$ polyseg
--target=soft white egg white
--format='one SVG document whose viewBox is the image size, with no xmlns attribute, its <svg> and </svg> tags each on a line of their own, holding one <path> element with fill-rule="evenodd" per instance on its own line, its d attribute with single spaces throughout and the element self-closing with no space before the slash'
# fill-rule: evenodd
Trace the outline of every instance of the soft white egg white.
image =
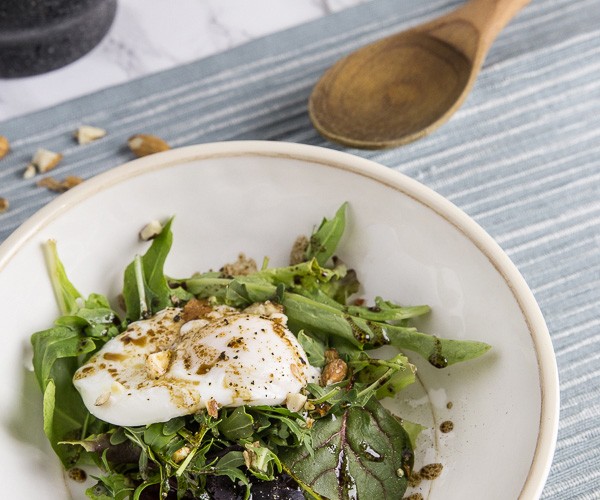
<svg viewBox="0 0 600 500">
<path fill-rule="evenodd" d="M 125 332 L 112 339 L 75 373 L 73 381 L 90 413 L 102 420 L 116 425 L 134 426 L 166 421 L 177 416 L 187 415 L 209 408 L 246 405 L 282 405 L 290 395 L 298 394 L 307 383 L 318 379 L 319 370 L 309 365 L 306 354 L 294 335 L 287 328 L 287 316 L 260 306 L 241 311 L 220 305 L 201 317 L 186 322 L 181 308 L 167 308 L 149 319 L 132 323 Z"/>
</svg>

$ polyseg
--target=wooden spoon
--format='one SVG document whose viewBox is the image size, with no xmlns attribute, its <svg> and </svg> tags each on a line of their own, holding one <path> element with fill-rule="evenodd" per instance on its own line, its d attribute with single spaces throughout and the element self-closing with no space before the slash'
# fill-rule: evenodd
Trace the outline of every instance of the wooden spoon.
<svg viewBox="0 0 600 500">
<path fill-rule="evenodd" d="M 309 100 L 309 114 L 316 129 L 328 139 L 352 147 L 374 149 L 398 146 L 418 139 L 433 131 L 450 117 L 462 103 L 471 89 L 491 44 L 502 29 L 530 0 L 471 0 L 464 5 L 440 18 L 366 46 L 340 60 L 326 72 L 314 88 Z"/>
</svg>

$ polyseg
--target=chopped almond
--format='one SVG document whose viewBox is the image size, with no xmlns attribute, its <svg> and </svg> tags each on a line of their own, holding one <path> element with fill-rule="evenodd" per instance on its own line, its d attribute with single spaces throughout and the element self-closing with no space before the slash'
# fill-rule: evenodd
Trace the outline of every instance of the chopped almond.
<svg viewBox="0 0 600 500">
<path fill-rule="evenodd" d="M 0 214 L 6 212 L 9 208 L 9 203 L 8 199 L 1 197 L 0 198 Z"/>
<path fill-rule="evenodd" d="M 208 415 L 214 418 L 217 418 L 218 416 L 219 405 L 218 404 L 214 398 L 210 398 L 206 404 L 207 410 Z"/>
<path fill-rule="evenodd" d="M 128 138 L 128 145 L 130 149 L 137 157 L 141 157 L 160 152 L 165 151 L 170 149 L 170 146 L 162 139 L 156 136 L 148 134 L 138 134 Z"/>
<path fill-rule="evenodd" d="M 256 263 L 254 259 L 246 257 L 245 253 L 240 253 L 238 257 L 236 262 L 226 264 L 222 267 L 220 271 L 223 275 L 228 276 L 232 276 L 249 275 L 257 272 L 258 268 Z"/>
<path fill-rule="evenodd" d="M 162 224 L 159 221 L 155 220 L 150 222 L 143 227 L 139 234 L 140 239 L 144 241 L 148 241 L 154 238 L 160 234 L 163 228 Z"/>
<path fill-rule="evenodd" d="M 7 155 L 10 150 L 10 144 L 7 138 L 3 136 L 0 135 L 0 159 Z"/>
<path fill-rule="evenodd" d="M 40 148 L 36 152 L 32 159 L 31 163 L 35 166 L 40 173 L 44 173 L 49 171 L 55 168 L 62 159 L 63 155 L 46 149 Z"/>
<path fill-rule="evenodd" d="M 99 139 L 103 137 L 107 134 L 106 130 L 98 127 L 85 125 L 81 126 L 75 131 L 74 136 L 80 145 L 88 144 Z"/>
<path fill-rule="evenodd" d="M 182 316 L 184 323 L 192 320 L 204 318 L 207 314 L 213 311 L 213 309 L 206 300 L 204 301 L 194 298 L 187 302 L 183 309 Z"/>
<path fill-rule="evenodd" d="M 59 181 L 52 177 L 48 177 L 44 178 L 37 182 L 38 187 L 44 187 L 52 191 L 61 193 L 66 191 L 70 189 L 83 182 L 83 179 L 77 176 L 67 176 L 63 181 Z"/>
</svg>

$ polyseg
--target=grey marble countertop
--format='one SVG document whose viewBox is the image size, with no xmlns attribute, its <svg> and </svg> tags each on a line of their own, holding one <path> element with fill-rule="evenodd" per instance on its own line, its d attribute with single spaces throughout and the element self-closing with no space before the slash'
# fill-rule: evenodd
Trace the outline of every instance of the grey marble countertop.
<svg viewBox="0 0 600 500">
<path fill-rule="evenodd" d="M 38 76 L 13 79 L 0 79 L 0 121 L 35 111 L 114 85 L 224 51 L 254 39 L 294 26 L 366 1 L 362 0 L 229 0 L 178 0 L 172 3 L 161 0 L 120 0 L 116 18 L 110 31 L 100 44 L 81 59 L 63 68 Z"/>
</svg>

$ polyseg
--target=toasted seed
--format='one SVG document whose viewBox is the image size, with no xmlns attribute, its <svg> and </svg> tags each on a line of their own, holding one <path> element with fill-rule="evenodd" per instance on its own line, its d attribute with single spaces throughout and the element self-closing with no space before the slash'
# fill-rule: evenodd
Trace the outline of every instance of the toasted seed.
<svg viewBox="0 0 600 500">
<path fill-rule="evenodd" d="M 442 472 L 444 466 L 440 463 L 432 463 L 423 466 L 420 470 L 419 473 L 420 478 L 427 480 L 432 480 L 438 478 Z"/>
<path fill-rule="evenodd" d="M 75 467 L 74 467 L 68 470 L 68 477 L 72 480 L 76 482 L 81 483 L 85 482 L 87 478 L 87 473 L 82 469 Z"/>
<path fill-rule="evenodd" d="M 10 206 L 8 199 L 1 197 L 0 198 L 0 214 L 6 212 L 9 208 L 9 204 Z"/>
<path fill-rule="evenodd" d="M 454 428 L 454 425 L 452 421 L 447 420 L 447 421 L 442 422 L 440 425 L 440 431 L 443 433 L 447 433 L 451 432 Z"/>
</svg>

